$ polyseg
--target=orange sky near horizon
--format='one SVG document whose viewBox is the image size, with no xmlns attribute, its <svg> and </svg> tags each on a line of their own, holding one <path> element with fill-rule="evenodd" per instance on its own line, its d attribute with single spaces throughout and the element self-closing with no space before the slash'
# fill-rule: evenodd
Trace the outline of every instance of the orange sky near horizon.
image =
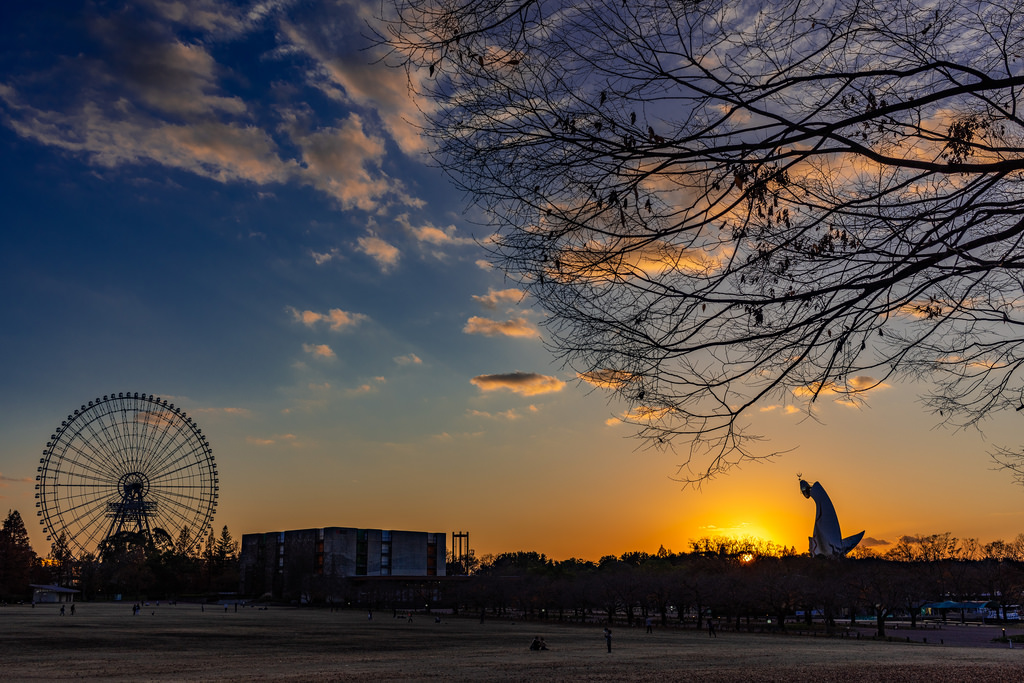
<svg viewBox="0 0 1024 683">
<path fill-rule="evenodd" d="M 443 433 L 388 442 L 347 438 L 344 424 L 329 442 L 254 444 L 246 437 L 252 426 L 227 414 L 207 414 L 200 421 L 213 446 L 221 476 L 221 498 L 213 528 L 227 525 L 237 539 L 246 533 L 329 526 L 402 529 L 443 532 L 467 531 L 476 556 L 516 551 L 537 551 L 557 560 L 575 557 L 588 560 L 633 551 L 655 553 L 661 545 L 674 552 L 687 551 L 691 540 L 714 536 L 757 537 L 804 552 L 813 526 L 814 503 L 800 495 L 797 476 L 822 483 L 834 503 L 844 536 L 865 530 L 865 544 L 896 541 L 900 536 L 949 532 L 959 538 L 1011 540 L 1024 530 L 1024 489 L 1005 471 L 994 469 L 987 453 L 996 444 L 1012 445 L 1014 414 L 990 420 L 985 434 L 938 429 L 914 400 L 913 387 L 894 387 L 871 393 L 863 410 L 821 400 L 816 421 L 778 411 L 761 414 L 755 427 L 772 439 L 758 446 L 795 449 L 773 461 L 742 467 L 692 490 L 672 479 L 678 459 L 670 453 L 639 449 L 627 425 L 605 425 L 612 407 L 599 396 L 570 385 L 548 399 L 530 430 L 513 421 L 485 433 Z M 35 549 L 44 556 L 49 549 L 36 518 L 30 484 L 4 483 L 4 506 L 21 510 Z M 568 427 L 569 421 L 594 425 L 589 431 Z M 42 445 L 27 443 L 19 451 Z"/>
<path fill-rule="evenodd" d="M 478 556 L 520 550 L 541 552 L 554 559 L 574 557 L 593 560 L 632 551 L 656 552 L 660 546 L 676 552 L 686 551 L 691 540 L 715 536 L 755 536 L 805 552 L 813 525 L 814 503 L 800 495 L 797 473 L 810 482 L 820 481 L 834 502 L 844 536 L 865 530 L 865 545 L 909 535 L 951 532 L 955 537 L 1010 540 L 1024 530 L 1024 491 L 1006 471 L 994 470 L 987 453 L 994 443 L 1006 443 L 1014 416 L 991 421 L 987 435 L 938 429 L 916 403 L 910 387 L 894 387 L 871 394 L 867 408 L 853 409 L 823 400 L 816 422 L 801 415 L 764 415 L 761 426 L 773 439 L 762 446 L 797 447 L 774 461 L 748 465 L 692 490 L 673 480 L 676 460 L 672 454 L 639 449 L 625 425 L 591 431 L 585 440 L 573 433 L 571 450 L 552 433 L 503 434 L 500 441 L 457 446 L 442 439 L 416 446 L 418 466 L 397 477 L 385 473 L 386 484 L 370 468 L 348 472 L 354 485 L 368 484 L 373 494 L 351 492 L 340 477 L 337 500 L 303 500 L 301 485 L 276 506 L 244 501 L 230 491 L 260 484 L 243 480 L 223 489 L 223 520 L 240 533 L 330 525 L 470 532 L 470 544 Z M 378 467 L 385 458 L 396 458 L 403 447 L 366 444 L 366 459 Z M 577 397 L 567 402 L 592 413 L 595 424 L 607 407 L 601 401 Z"/>
</svg>

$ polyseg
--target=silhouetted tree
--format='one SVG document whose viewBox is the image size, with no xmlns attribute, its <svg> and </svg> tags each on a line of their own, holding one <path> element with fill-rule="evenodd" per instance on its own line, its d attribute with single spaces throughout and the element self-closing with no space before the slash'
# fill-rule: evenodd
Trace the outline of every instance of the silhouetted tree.
<svg viewBox="0 0 1024 683">
<path fill-rule="evenodd" d="M 121 531 L 105 538 L 98 545 L 101 581 L 106 590 L 112 594 L 123 594 L 132 599 L 144 598 L 155 585 L 155 579 L 149 559 L 155 548 L 147 535 L 128 531 Z"/>
<path fill-rule="evenodd" d="M 450 576 L 465 575 L 471 574 L 477 570 L 480 565 L 480 560 L 475 555 L 475 551 L 470 549 L 467 556 L 456 558 L 453 551 L 448 552 L 446 564 L 446 574 Z"/>
<path fill-rule="evenodd" d="M 12 508 L 4 520 L 0 529 L 0 597 L 26 599 L 31 592 L 29 585 L 36 556 L 20 513 Z"/>
<path fill-rule="evenodd" d="M 787 616 L 793 613 L 796 608 L 805 604 L 803 592 L 807 586 L 807 582 L 793 570 L 792 558 L 783 558 L 767 557 L 758 559 L 752 568 L 752 580 L 756 584 L 755 590 L 765 611 L 773 617 L 779 630 L 785 630 Z"/>
<path fill-rule="evenodd" d="M 900 608 L 905 603 L 906 575 L 906 565 L 875 559 L 866 559 L 849 562 L 845 575 L 854 594 L 859 597 L 859 603 L 875 616 L 877 636 L 882 637 L 886 636 L 886 622 L 890 612 Z"/>
<path fill-rule="evenodd" d="M 581 4 L 557 0 L 398 0 L 382 36 L 421 101 L 436 160 L 482 208 L 496 234 L 489 241 L 497 263 L 551 314 L 546 320 L 549 343 L 582 380 L 617 393 L 631 407 L 625 417 L 656 447 L 681 437 L 691 448 L 679 478 L 696 483 L 755 456 L 745 417 L 767 402 L 800 403 L 835 394 L 853 402 L 895 375 L 933 380 L 924 405 L 955 426 L 976 425 L 993 412 L 1024 407 L 1022 313 L 1024 125 L 1018 110 L 1024 67 L 1016 52 L 1024 26 L 1023 0 L 868 0 L 749 2 L 739 0 L 598 0 Z M 1004 465 L 1024 467 L 1015 450 L 994 454 Z"/>
<path fill-rule="evenodd" d="M 51 543 L 51 550 L 49 554 L 49 568 L 52 583 L 63 586 L 69 586 L 75 575 L 75 560 L 73 554 L 68 546 L 65 534 L 61 532 Z"/>
</svg>

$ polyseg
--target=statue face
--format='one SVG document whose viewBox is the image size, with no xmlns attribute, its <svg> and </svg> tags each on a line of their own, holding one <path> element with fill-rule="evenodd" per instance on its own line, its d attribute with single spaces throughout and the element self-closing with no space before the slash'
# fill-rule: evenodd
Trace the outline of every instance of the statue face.
<svg viewBox="0 0 1024 683">
<path fill-rule="evenodd" d="M 806 481 L 801 479 L 800 482 L 800 489 L 805 498 L 810 498 L 811 487 Z"/>
</svg>

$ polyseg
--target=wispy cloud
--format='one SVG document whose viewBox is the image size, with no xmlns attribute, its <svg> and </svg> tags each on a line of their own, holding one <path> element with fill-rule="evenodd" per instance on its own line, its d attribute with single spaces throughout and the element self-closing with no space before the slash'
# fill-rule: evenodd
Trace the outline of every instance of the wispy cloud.
<svg viewBox="0 0 1024 683">
<path fill-rule="evenodd" d="M 268 446 L 283 442 L 292 444 L 296 443 L 297 438 L 295 434 L 287 434 L 273 435 L 269 437 L 263 437 L 247 436 L 245 440 L 247 444 L 258 446 Z"/>
<path fill-rule="evenodd" d="M 632 373 L 619 370 L 609 369 L 604 369 L 583 373 L 578 373 L 577 376 L 580 380 L 597 387 L 609 389 L 618 389 L 636 380 L 637 376 Z"/>
<path fill-rule="evenodd" d="M 356 396 L 366 394 L 376 393 L 381 385 L 386 383 L 386 378 L 378 376 L 378 377 L 373 378 L 372 382 L 366 382 L 356 387 L 348 389 L 345 393 L 350 396 Z"/>
<path fill-rule="evenodd" d="M 500 305 L 517 305 L 522 302 L 524 296 L 524 292 L 518 289 L 511 288 L 501 290 L 489 289 L 487 295 L 473 295 L 472 298 L 484 307 L 491 310 L 495 309 Z"/>
<path fill-rule="evenodd" d="M 394 362 L 399 365 L 421 365 L 423 361 L 414 353 L 411 353 L 406 355 L 393 358 Z"/>
<path fill-rule="evenodd" d="M 784 405 L 774 404 L 760 407 L 759 412 L 775 412 L 777 411 L 787 415 L 795 414 L 801 412 L 801 409 L 791 404 Z"/>
<path fill-rule="evenodd" d="M 287 181 L 296 171 L 296 163 L 278 158 L 276 144 L 268 134 L 251 126 L 211 120 L 179 124 L 167 122 L 129 111 L 118 118 L 98 104 L 90 103 L 68 112 L 39 109 L 24 103 L 13 88 L 0 83 L 0 98 L 10 113 L 7 123 L 18 135 L 39 143 L 83 155 L 90 163 L 107 168 L 151 162 L 222 182 L 248 181 L 260 184 Z"/>
<path fill-rule="evenodd" d="M 311 186 L 335 199 L 341 208 L 374 211 L 393 204 L 422 208 L 423 201 L 409 195 L 401 181 L 388 175 L 382 166 L 386 153 L 384 131 L 366 122 L 384 120 L 386 130 L 407 152 L 423 149 L 418 129 L 411 122 L 420 114 L 409 96 L 403 74 L 371 60 L 353 44 L 352 22 L 342 31 L 323 31 L 323 21 L 340 8 L 317 12 L 304 30 L 294 30 L 279 10 L 289 3 L 272 0 L 241 8 L 212 0 L 139 0 L 135 12 L 110 11 L 98 4 L 82 13 L 84 45 L 75 44 L 76 53 L 54 59 L 45 77 L 66 86 L 43 97 L 34 85 L 44 74 L 14 69 L 0 86 L 0 103 L 4 123 L 22 137 L 78 155 L 91 165 L 107 168 L 153 163 L 226 183 L 241 181 L 258 184 L 289 183 Z M 307 74 L 333 74 L 327 79 L 350 111 L 326 125 L 317 124 L 307 107 L 283 104 L 269 110 L 226 90 L 236 72 L 217 62 L 212 46 L 264 27 L 268 20 L 285 22 L 277 33 L 280 49 L 267 53 L 269 58 L 285 59 L 297 49 L 314 61 Z M 175 35 L 182 29 L 195 36 L 186 42 Z M 324 41 L 307 39 L 314 32 Z"/>
<path fill-rule="evenodd" d="M 335 198 L 344 209 L 355 207 L 367 211 L 374 211 L 383 197 L 402 185 L 398 181 L 388 178 L 378 167 L 385 154 L 384 140 L 367 132 L 359 115 L 352 112 L 338 127 L 327 127 L 307 132 L 297 125 L 290 128 L 291 139 L 301 150 L 304 171 L 297 175 L 302 181 Z"/>
<path fill-rule="evenodd" d="M 339 249 L 333 248 L 326 252 L 318 252 L 311 250 L 310 253 L 316 265 L 320 266 L 328 263 L 338 257 L 340 254 Z"/>
<path fill-rule="evenodd" d="M 193 413 L 211 415 L 224 415 L 249 418 L 247 417 L 251 417 L 251 412 L 249 409 L 234 407 L 223 407 L 219 408 L 215 407 L 208 407 L 204 408 L 197 408 L 192 410 Z"/>
<path fill-rule="evenodd" d="M 539 337 L 539 331 L 522 317 L 504 321 L 498 321 L 487 318 L 474 316 L 469 318 L 463 329 L 464 334 L 479 334 L 487 336 L 533 337 Z"/>
<path fill-rule="evenodd" d="M 394 246 L 373 234 L 361 237 L 357 241 L 356 250 L 365 254 L 373 259 L 378 265 L 382 272 L 388 272 L 396 266 L 400 258 L 400 251 Z"/>
<path fill-rule="evenodd" d="M 344 5 L 332 7 L 332 11 L 316 14 L 309 22 L 285 21 L 281 23 L 281 37 L 296 49 L 307 55 L 317 67 L 307 72 L 309 84 L 321 90 L 329 97 L 348 105 L 377 110 L 388 133 L 405 153 L 410 155 L 422 153 L 426 148 L 417 123 L 422 121 L 422 115 L 433 107 L 426 99 L 418 102 L 412 98 L 406 74 L 402 70 L 382 68 L 358 49 L 353 50 L 351 45 L 358 42 L 359 36 L 351 27 L 362 22 L 347 13 L 346 9 L 362 10 L 362 6 L 352 2 L 347 9 Z"/>
<path fill-rule="evenodd" d="M 317 358 L 332 359 L 336 357 L 335 353 L 327 344 L 303 344 L 303 350 Z"/>
<path fill-rule="evenodd" d="M 269 8 L 280 3 L 270 2 L 262 2 L 253 6 L 248 10 L 215 0 L 137 0 L 138 4 L 149 8 L 157 15 L 167 20 L 189 28 L 217 34 L 231 34 L 239 32 L 249 27 L 268 12 Z"/>
<path fill-rule="evenodd" d="M 851 378 L 844 384 L 829 382 L 825 384 L 813 384 L 795 388 L 793 392 L 797 397 L 808 398 L 817 395 L 821 396 L 836 395 L 861 394 L 871 391 L 886 389 L 889 385 L 879 380 L 869 376 L 856 376 Z"/>
<path fill-rule="evenodd" d="M 554 377 L 535 373 L 517 372 L 512 373 L 481 375 L 471 378 L 471 383 L 483 391 L 487 392 L 499 390 L 508 390 L 524 396 L 531 396 L 561 391 L 566 384 Z"/>
<path fill-rule="evenodd" d="M 447 247 L 475 245 L 476 241 L 469 237 L 458 236 L 456 226 L 450 225 L 445 228 L 439 228 L 428 222 L 418 226 L 413 225 L 408 214 L 401 214 L 394 219 L 419 242 L 435 247 Z"/>
<path fill-rule="evenodd" d="M 369 319 L 366 315 L 358 313 L 352 313 L 337 309 L 331 309 L 325 314 L 309 310 L 301 310 L 290 306 L 285 309 L 291 314 L 296 322 L 300 322 L 311 328 L 320 323 L 326 323 L 331 331 L 340 331 L 355 326 Z"/>
<path fill-rule="evenodd" d="M 492 419 L 512 421 L 520 419 L 523 416 L 514 409 L 510 409 L 505 411 L 494 413 L 477 410 L 471 410 L 467 411 L 467 414 L 472 417 L 478 417 L 488 419 Z"/>
</svg>

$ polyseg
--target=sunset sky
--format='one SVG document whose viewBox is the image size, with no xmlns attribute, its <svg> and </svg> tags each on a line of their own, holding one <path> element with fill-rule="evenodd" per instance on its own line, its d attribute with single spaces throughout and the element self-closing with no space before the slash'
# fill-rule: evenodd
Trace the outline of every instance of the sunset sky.
<svg viewBox="0 0 1024 683">
<path fill-rule="evenodd" d="M 907 534 L 948 532 L 985 541 L 1024 533 L 1024 489 L 994 468 L 987 453 L 997 445 L 1020 446 L 1021 412 L 985 422 L 985 433 L 940 430 L 915 400 L 921 387 L 892 385 L 872 392 L 862 409 L 823 399 L 810 420 L 796 395 L 788 407 L 764 405 L 752 428 L 767 437 L 758 451 L 791 450 L 775 462 L 750 466 L 690 491 L 672 478 L 685 453 L 646 451 L 617 418 L 626 409 L 560 366 L 543 345 L 543 313 L 487 263 L 482 220 L 427 158 L 403 72 L 376 63 L 363 35 L 375 3 L 276 1 L 236 4 L 214 0 L 140 0 L 130 3 L 94 2 L 6 3 L 0 15 L 0 293 L 0 508 L 21 511 L 37 553 L 49 552 L 34 506 L 34 476 L 47 438 L 73 408 L 118 390 L 151 393 L 172 400 L 197 419 L 215 450 L 222 493 L 214 525 L 242 533 L 329 526 L 468 532 L 477 554 L 533 549 L 556 559 L 686 548 L 687 540 L 716 535 L 754 535 L 806 551 L 815 505 L 800 495 L 797 476 L 823 483 L 836 507 L 845 536 L 864 529 L 868 545 Z"/>
</svg>

